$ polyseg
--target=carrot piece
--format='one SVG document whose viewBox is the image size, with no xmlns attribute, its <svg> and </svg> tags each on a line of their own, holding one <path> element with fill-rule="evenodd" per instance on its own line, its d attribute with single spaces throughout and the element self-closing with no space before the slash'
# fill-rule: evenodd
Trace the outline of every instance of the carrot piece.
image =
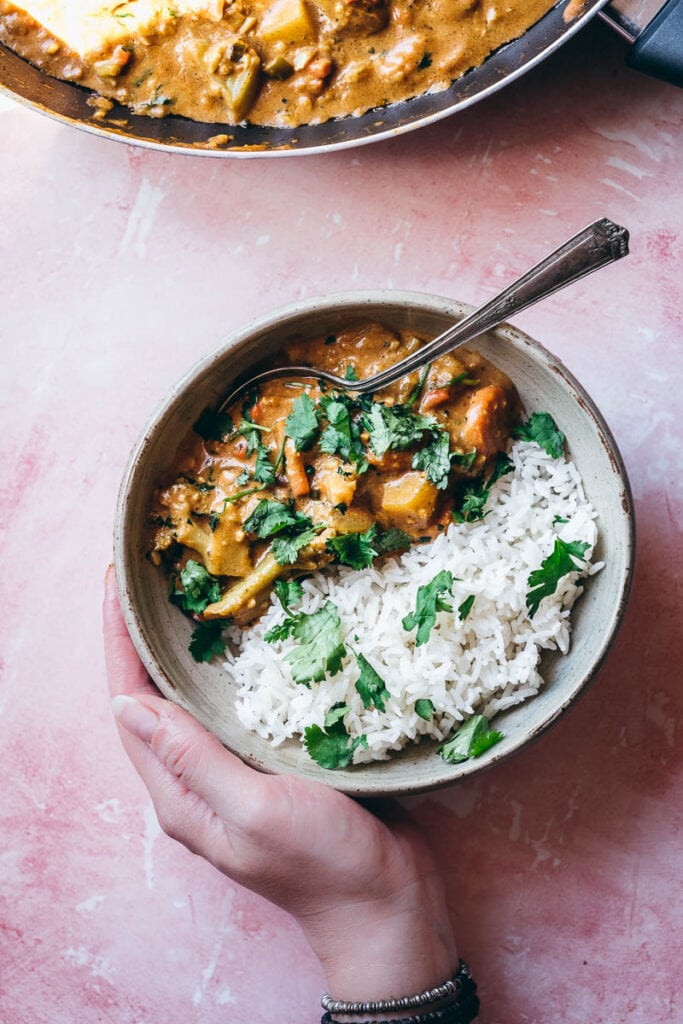
<svg viewBox="0 0 683 1024">
<path fill-rule="evenodd" d="M 426 412 L 446 403 L 450 399 L 451 393 L 449 387 L 441 387 L 428 390 L 421 399 L 419 408 L 421 412 Z"/>
<path fill-rule="evenodd" d="M 288 439 L 285 446 L 285 472 L 293 497 L 300 497 L 308 495 L 310 491 L 310 487 L 302 454 L 296 450 L 294 443 L 292 439 Z"/>
<path fill-rule="evenodd" d="M 486 385 L 473 392 L 466 413 L 464 429 L 462 433 L 462 443 L 466 449 L 476 448 L 479 456 L 487 457 L 502 449 L 509 433 L 512 415 L 511 403 L 505 390 L 500 385 Z"/>
</svg>

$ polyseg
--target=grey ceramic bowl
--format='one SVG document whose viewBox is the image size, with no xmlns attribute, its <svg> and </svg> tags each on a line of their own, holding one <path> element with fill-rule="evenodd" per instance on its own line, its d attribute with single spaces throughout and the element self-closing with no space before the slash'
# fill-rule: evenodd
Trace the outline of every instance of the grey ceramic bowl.
<svg viewBox="0 0 683 1024">
<path fill-rule="evenodd" d="M 415 793 L 448 784 L 502 761 L 555 722 L 594 677 L 614 639 L 626 608 L 633 570 L 634 523 L 630 490 L 621 458 L 607 426 L 589 396 L 560 362 L 533 339 L 506 325 L 477 340 L 476 347 L 514 380 L 527 410 L 549 411 L 567 436 L 569 450 L 580 471 L 588 497 L 599 511 L 600 542 L 595 556 L 607 564 L 591 581 L 573 613 L 574 631 L 569 655 L 544 654 L 542 671 L 547 685 L 534 699 L 495 717 L 505 739 L 478 759 L 451 766 L 436 755 L 436 744 L 411 745 L 391 760 L 330 772 L 312 762 L 297 739 L 276 748 L 242 728 L 233 710 L 231 692 L 219 663 L 197 665 L 188 653 L 190 622 L 167 599 L 166 578 L 145 558 L 146 520 L 153 492 L 174 457 L 178 443 L 203 409 L 227 394 L 232 381 L 279 349 L 291 334 L 320 335 L 339 329 L 341 325 L 375 319 L 391 326 L 435 335 L 472 310 L 464 304 L 436 296 L 389 291 L 372 291 L 327 296 L 283 309 L 235 334 L 188 372 L 158 408 L 134 449 L 121 485 L 115 530 L 115 566 L 124 615 L 134 643 L 153 680 L 164 695 L 192 713 L 229 748 L 254 767 L 273 773 L 294 772 L 357 796 Z"/>
</svg>

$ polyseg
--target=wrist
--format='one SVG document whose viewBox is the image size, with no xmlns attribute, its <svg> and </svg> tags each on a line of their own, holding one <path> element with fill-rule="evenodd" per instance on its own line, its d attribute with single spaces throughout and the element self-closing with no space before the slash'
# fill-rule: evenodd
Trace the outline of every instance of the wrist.
<svg viewBox="0 0 683 1024">
<path fill-rule="evenodd" d="M 393 901 L 369 901 L 359 906 L 336 907 L 333 914 L 318 916 L 301 922 L 308 940 L 320 960 L 326 975 L 329 990 L 334 997 L 352 1001 L 394 998 L 417 993 L 440 984 L 452 975 L 459 963 L 452 930 L 446 911 L 435 914 L 420 907 L 406 907 L 401 900 Z"/>
</svg>

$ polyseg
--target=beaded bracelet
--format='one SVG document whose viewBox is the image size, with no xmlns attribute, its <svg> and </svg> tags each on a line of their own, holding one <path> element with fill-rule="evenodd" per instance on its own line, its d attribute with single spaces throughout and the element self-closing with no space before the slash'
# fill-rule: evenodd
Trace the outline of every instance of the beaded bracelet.
<svg viewBox="0 0 683 1024">
<path fill-rule="evenodd" d="M 332 1014 L 352 1015 L 373 1014 L 425 1007 L 448 1000 L 448 1004 L 435 1010 L 397 1021 L 395 1024 L 457 1024 L 468 1024 L 478 1015 L 479 1001 L 476 995 L 476 985 L 472 980 L 469 966 L 461 959 L 454 975 L 444 983 L 415 995 L 382 1000 L 349 1002 L 332 999 L 328 992 L 321 999 L 323 1009 L 327 1011 L 321 1020 L 321 1024 L 338 1024 L 333 1019 Z M 358 1024 L 380 1024 L 379 1022 L 358 1022 Z M 384 1019 L 381 1024 L 394 1024 Z"/>
</svg>

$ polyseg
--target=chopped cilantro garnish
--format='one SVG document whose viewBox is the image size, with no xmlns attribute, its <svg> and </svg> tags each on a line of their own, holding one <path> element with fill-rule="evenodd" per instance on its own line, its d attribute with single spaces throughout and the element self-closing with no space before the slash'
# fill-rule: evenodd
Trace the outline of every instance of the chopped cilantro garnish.
<svg viewBox="0 0 683 1024">
<path fill-rule="evenodd" d="M 346 368 L 344 375 L 344 380 L 351 382 L 357 382 L 359 379 L 355 368 L 352 364 L 348 364 Z"/>
<path fill-rule="evenodd" d="M 360 439 L 360 430 L 358 424 L 352 418 L 355 404 L 344 395 L 322 396 L 320 404 L 328 423 L 323 432 L 319 442 L 320 450 L 328 454 L 337 454 L 344 460 L 355 464 L 356 473 L 363 473 L 368 468 L 364 448 Z"/>
<path fill-rule="evenodd" d="M 433 703 L 430 699 L 422 698 L 416 701 L 414 706 L 416 714 L 425 721 L 430 721 L 433 716 L 435 708 Z"/>
<path fill-rule="evenodd" d="M 444 611 L 452 612 L 453 608 L 444 598 L 451 595 L 453 583 L 453 577 L 451 572 L 447 570 L 441 570 L 430 583 L 418 588 L 416 599 L 416 610 L 403 618 L 402 623 L 404 630 L 409 631 L 417 627 L 416 646 L 421 646 L 427 641 L 436 622 L 437 612 Z"/>
<path fill-rule="evenodd" d="M 352 761 L 355 750 L 360 746 L 367 747 L 367 741 L 364 735 L 351 740 L 344 726 L 343 717 L 349 710 L 347 706 L 342 704 L 334 706 L 328 713 L 325 720 L 325 731 L 317 725 L 306 727 L 304 735 L 304 743 L 309 754 L 321 767 L 332 770 L 347 767 Z"/>
<path fill-rule="evenodd" d="M 433 417 L 412 413 L 407 406 L 387 406 L 380 403 L 373 403 L 363 416 L 363 424 L 370 434 L 370 447 L 377 456 L 381 456 L 390 449 L 403 450 L 420 441 L 426 432 L 430 434 L 438 430 L 437 422 Z"/>
<path fill-rule="evenodd" d="M 466 453 L 455 452 L 451 453 L 450 460 L 463 470 L 469 470 L 472 466 L 477 456 L 477 449 L 475 448 Z"/>
<path fill-rule="evenodd" d="M 376 543 L 379 553 L 385 553 L 409 549 L 412 543 L 413 538 L 403 531 L 395 527 L 391 528 L 381 533 Z"/>
<path fill-rule="evenodd" d="M 199 622 L 194 626 L 189 646 L 189 650 L 194 660 L 198 662 L 210 662 L 213 657 L 224 655 L 226 644 L 221 634 L 226 621 L 214 620 Z"/>
<path fill-rule="evenodd" d="M 297 451 L 304 451 L 312 446 L 319 428 L 319 414 L 313 401 L 307 394 L 302 394 L 296 398 L 292 405 L 292 409 L 285 421 L 285 436 L 293 440 Z"/>
<path fill-rule="evenodd" d="M 211 483 L 203 481 L 199 481 L 182 473 L 181 478 L 183 479 L 201 493 L 207 493 L 215 489 L 215 485 Z"/>
<path fill-rule="evenodd" d="M 360 672 L 359 678 L 356 682 L 356 689 L 360 696 L 365 709 L 369 709 L 373 704 L 380 712 L 384 712 L 386 708 L 386 702 L 391 696 L 383 680 L 362 653 L 357 653 L 356 658 Z"/>
<path fill-rule="evenodd" d="M 479 476 L 464 484 L 456 491 L 454 507 L 452 514 L 456 522 L 472 522 L 482 520 L 488 513 L 483 510 L 490 494 L 490 489 L 499 478 L 512 470 L 514 463 L 503 451 L 496 454 L 496 460 L 493 469 L 487 478 Z"/>
<path fill-rule="evenodd" d="M 476 386 L 480 383 L 479 379 L 470 377 L 468 371 L 464 371 L 452 378 L 448 383 L 449 386 L 463 384 L 467 386 Z"/>
<path fill-rule="evenodd" d="M 556 515 L 553 520 L 553 525 L 559 524 L 559 525 L 568 523 L 570 519 Z"/>
<path fill-rule="evenodd" d="M 496 461 L 493 469 L 487 480 L 486 485 L 490 489 L 497 480 L 514 469 L 514 463 L 506 453 L 502 452 L 498 452 L 496 456 Z"/>
<path fill-rule="evenodd" d="M 232 420 L 227 413 L 217 412 L 207 408 L 202 413 L 194 425 L 194 431 L 205 440 L 221 441 L 225 438 L 232 432 L 233 428 Z"/>
<path fill-rule="evenodd" d="M 489 490 L 485 485 L 482 477 L 477 477 L 456 492 L 456 500 L 452 514 L 456 522 L 471 522 L 482 520 L 488 514 L 483 510 L 489 495 Z"/>
<path fill-rule="evenodd" d="M 290 665 L 295 683 L 308 684 L 313 681 L 320 682 L 326 675 L 334 675 L 341 670 L 343 659 L 347 651 L 341 639 L 341 623 L 336 606 L 328 600 L 319 610 L 313 613 L 300 612 L 289 616 L 282 625 L 282 629 L 275 636 L 273 629 L 264 636 L 267 642 L 273 642 L 291 635 L 300 644 L 287 653 L 284 658 Z"/>
<path fill-rule="evenodd" d="M 419 398 L 423 390 L 427 376 L 431 367 L 431 363 L 427 363 L 421 370 L 418 381 L 416 385 L 411 392 L 405 404 L 410 408 L 412 408 Z"/>
<path fill-rule="evenodd" d="M 258 450 L 261 443 L 261 434 L 270 432 L 271 428 L 254 423 L 248 411 L 247 411 L 233 433 L 233 437 L 241 435 L 247 440 L 247 456 Z"/>
<path fill-rule="evenodd" d="M 255 463 L 253 469 L 253 476 L 256 481 L 261 483 L 266 487 L 271 486 L 275 483 L 276 475 L 276 471 L 270 460 L 268 450 L 264 444 L 257 445 L 257 453 Z"/>
<path fill-rule="evenodd" d="M 566 542 L 556 537 L 553 550 L 549 556 L 543 560 L 539 569 L 532 572 L 528 579 L 529 591 L 526 596 L 526 602 L 530 618 L 534 616 L 542 599 L 555 593 L 560 579 L 569 573 L 580 569 L 575 561 L 585 561 L 585 553 L 589 546 L 588 542 Z"/>
<path fill-rule="evenodd" d="M 563 456 L 565 436 L 548 412 L 532 413 L 527 423 L 516 426 L 512 432 L 513 436 L 525 441 L 534 442 L 544 449 L 551 457 L 557 459 Z"/>
<path fill-rule="evenodd" d="M 377 528 L 374 524 L 364 532 L 359 532 L 343 534 L 330 538 L 326 545 L 328 551 L 333 554 L 337 563 L 349 566 L 357 570 L 369 567 L 380 552 L 375 543 Z"/>
<path fill-rule="evenodd" d="M 180 607 L 183 611 L 193 614 L 201 613 L 210 604 L 220 599 L 220 586 L 217 578 L 207 571 L 201 563 L 190 558 L 179 574 L 179 580 L 183 588 L 179 590 L 173 578 L 168 600 Z"/>
<path fill-rule="evenodd" d="M 275 537 L 271 546 L 271 550 L 276 561 L 281 565 L 289 565 L 295 563 L 301 550 L 311 544 L 317 534 L 326 527 L 321 524 L 292 535 L 287 534 Z M 302 516 L 301 520 L 307 518 Z"/>
<path fill-rule="evenodd" d="M 488 729 L 488 721 L 484 715 L 479 714 L 471 717 L 467 722 L 460 726 L 454 735 L 437 750 L 440 756 L 449 763 L 456 764 L 471 758 L 478 757 L 503 738 L 503 734 L 498 731 Z"/>
<path fill-rule="evenodd" d="M 288 612 L 291 605 L 300 601 L 303 594 L 303 589 L 300 582 L 294 578 L 289 580 L 276 580 L 274 584 L 274 591 L 281 604 L 284 611 Z"/>
<path fill-rule="evenodd" d="M 475 595 L 470 595 L 458 606 L 458 614 L 460 621 L 464 621 L 470 613 L 475 600 Z"/>
<path fill-rule="evenodd" d="M 291 529 L 303 530 L 311 526 L 311 520 L 284 503 L 275 500 L 261 499 L 251 514 L 244 522 L 244 531 L 253 534 L 262 539 L 266 539 Z"/>
<path fill-rule="evenodd" d="M 428 479 L 439 489 L 444 490 L 447 486 L 451 468 L 450 437 L 447 432 L 441 431 L 430 439 L 426 445 L 415 453 L 412 460 L 412 468 L 423 471 Z"/>
</svg>

